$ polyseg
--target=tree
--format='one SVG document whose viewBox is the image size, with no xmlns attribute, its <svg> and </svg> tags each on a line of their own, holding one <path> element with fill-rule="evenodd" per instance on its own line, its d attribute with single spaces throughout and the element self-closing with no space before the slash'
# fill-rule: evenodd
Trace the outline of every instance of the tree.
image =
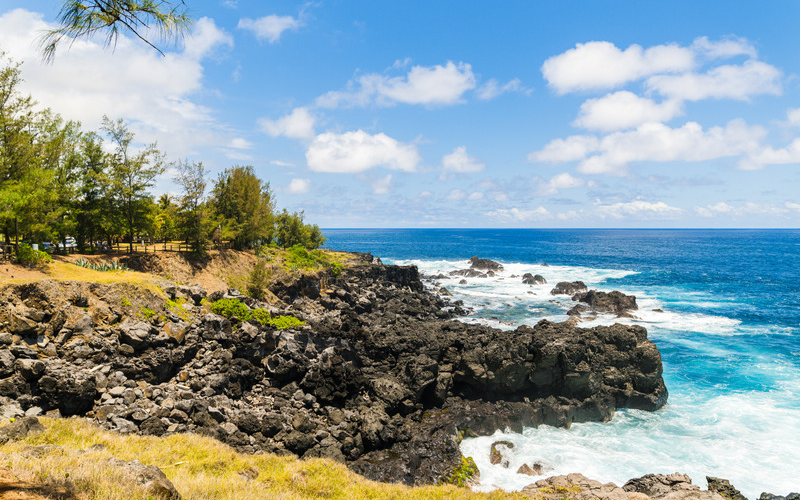
<svg viewBox="0 0 800 500">
<path fill-rule="evenodd" d="M 102 139 L 94 133 L 88 133 L 83 136 L 81 142 L 81 167 L 78 191 L 78 201 L 75 209 L 76 237 L 79 249 L 83 251 L 86 240 L 92 245 L 100 239 L 101 233 L 105 233 L 103 223 L 109 223 L 103 214 L 112 213 L 109 194 L 106 156 L 102 148 Z"/>
<path fill-rule="evenodd" d="M 289 213 L 285 209 L 276 217 L 276 241 L 282 248 L 289 248 L 298 244 L 312 250 L 318 248 L 324 244 L 325 239 L 320 229 L 317 225 L 304 224 L 304 212 Z"/>
<path fill-rule="evenodd" d="M 274 218 L 274 203 L 269 183 L 263 183 L 256 175 L 252 166 L 236 166 L 225 170 L 220 174 L 212 192 L 212 202 L 219 224 L 223 226 L 223 236 L 233 240 L 234 247 L 239 249 L 252 247 L 263 242 L 270 242 L 273 236 Z"/>
<path fill-rule="evenodd" d="M 148 145 L 136 152 L 133 147 L 134 134 L 129 131 L 122 120 L 113 121 L 105 116 L 102 128 L 107 134 L 115 150 L 108 155 L 109 171 L 109 189 L 117 207 L 124 220 L 129 238 L 129 252 L 133 252 L 133 240 L 137 230 L 151 225 L 147 219 L 152 202 L 148 190 L 154 183 L 154 178 L 164 172 L 164 156 L 157 148 L 155 143 Z"/>
<path fill-rule="evenodd" d="M 83 38 L 90 38 L 99 33 L 105 33 L 105 45 L 114 47 L 121 32 L 129 32 L 157 51 L 163 56 L 163 52 L 148 40 L 152 30 L 164 41 L 171 39 L 180 40 L 187 32 L 192 23 L 191 17 L 186 13 L 187 7 L 182 0 L 65 0 L 58 15 L 58 28 L 46 32 L 39 41 L 43 59 L 50 62 L 54 59 L 57 46 L 68 39 L 70 45 L 76 40 Z"/>
<path fill-rule="evenodd" d="M 211 223 L 205 204 L 206 170 L 201 162 L 190 163 L 186 160 L 177 164 L 177 173 L 174 180 L 183 188 L 183 194 L 180 199 L 180 221 L 178 229 L 182 232 L 185 238 L 192 246 L 193 253 L 204 254 L 207 246 Z"/>
</svg>

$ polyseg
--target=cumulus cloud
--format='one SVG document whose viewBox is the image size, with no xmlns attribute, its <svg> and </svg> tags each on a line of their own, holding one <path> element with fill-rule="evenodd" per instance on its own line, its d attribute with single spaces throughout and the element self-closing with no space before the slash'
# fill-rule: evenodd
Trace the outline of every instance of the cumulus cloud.
<svg viewBox="0 0 800 500">
<path fill-rule="evenodd" d="M 452 189 L 448 194 L 446 197 L 447 200 L 455 201 L 462 200 L 467 197 L 467 193 L 464 191 L 460 189 Z"/>
<path fill-rule="evenodd" d="M 548 58 L 542 66 L 542 72 L 550 87 L 560 94 L 578 91 L 610 89 L 654 74 L 682 72 L 690 70 L 695 66 L 694 53 L 691 49 L 674 44 L 654 46 L 645 50 L 639 45 L 633 45 L 622 51 L 612 43 L 605 41 L 593 41 L 586 43 L 581 43 L 561 54 Z"/>
<path fill-rule="evenodd" d="M 23 90 L 33 95 L 41 105 L 49 107 L 67 119 L 77 120 L 90 129 L 99 129 L 103 115 L 124 118 L 139 140 L 146 142 L 158 140 L 160 148 L 174 156 L 189 155 L 198 145 L 224 147 L 230 140 L 229 133 L 216 123 L 210 109 L 194 102 L 192 97 L 202 90 L 203 60 L 216 50 L 234 45 L 232 37 L 216 26 L 212 19 L 202 18 L 195 23 L 191 37 L 187 37 L 181 52 L 167 52 L 164 58 L 142 43 L 121 35 L 113 52 L 106 49 L 102 40 L 78 40 L 67 50 L 62 51 L 51 65 L 41 65 L 34 41 L 42 31 L 54 27 L 44 22 L 42 14 L 16 9 L 0 15 L 0 45 L 12 58 L 23 63 Z"/>
<path fill-rule="evenodd" d="M 746 125 L 742 120 L 733 120 L 724 127 L 712 127 L 705 131 L 697 122 L 689 122 L 679 128 L 672 128 L 660 123 L 647 123 L 633 130 L 613 133 L 600 139 L 590 136 L 575 136 L 564 139 L 556 139 L 540 151 L 529 154 L 531 160 L 562 162 L 579 160 L 578 171 L 585 174 L 626 175 L 629 163 L 644 161 L 658 162 L 675 161 L 695 162 L 735 156 L 760 150 L 759 143 L 767 133 L 762 127 Z"/>
<path fill-rule="evenodd" d="M 300 19 L 289 16 L 268 15 L 257 19 L 244 18 L 240 19 L 237 27 L 254 33 L 257 39 L 268 42 L 272 44 L 277 42 L 285 31 L 290 30 L 296 30 L 304 25 Z"/>
<path fill-rule="evenodd" d="M 710 204 L 703 207 L 695 207 L 694 212 L 697 216 L 709 218 L 722 216 L 726 218 L 737 218 L 751 216 L 766 216 L 779 217 L 794 216 L 800 209 L 800 205 L 790 202 L 785 203 L 781 205 L 765 204 L 761 204 L 753 202 L 746 202 L 736 206 L 723 202 L 719 202 L 714 204 Z"/>
<path fill-rule="evenodd" d="M 485 169 L 485 164 L 481 162 L 476 158 L 467 154 L 465 146 L 459 146 L 454 149 L 453 152 L 443 156 L 442 161 L 442 173 L 439 179 L 443 180 L 450 176 L 448 174 L 455 174 L 476 173 Z"/>
<path fill-rule="evenodd" d="M 783 148 L 774 148 L 771 146 L 765 146 L 750 153 L 747 157 L 743 158 L 739 161 L 739 167 L 745 170 L 757 170 L 762 169 L 768 165 L 796 164 L 800 163 L 800 139 L 795 139 L 790 144 Z"/>
<path fill-rule="evenodd" d="M 682 113 L 682 106 L 679 100 L 669 100 L 659 104 L 650 99 L 641 97 L 629 91 L 619 91 L 600 98 L 586 100 L 581 106 L 578 118 L 572 124 L 587 129 L 606 132 L 639 126 L 644 123 L 651 122 L 665 122 Z"/>
<path fill-rule="evenodd" d="M 415 146 L 402 143 L 382 133 L 371 135 L 361 130 L 339 134 L 327 132 L 316 136 L 306 152 L 307 165 L 312 171 L 334 173 L 353 173 L 362 172 L 377 167 L 383 167 L 411 172 L 415 170 L 420 160 L 420 156 Z"/>
<path fill-rule="evenodd" d="M 290 181 L 286 191 L 290 194 L 303 194 L 307 193 L 310 189 L 311 183 L 310 179 L 304 178 L 295 178 Z"/>
<path fill-rule="evenodd" d="M 641 200 L 635 200 L 630 202 L 620 202 L 612 204 L 603 204 L 599 202 L 595 202 L 594 211 L 602 218 L 610 218 L 619 219 L 627 217 L 632 217 L 648 219 L 655 218 L 674 218 L 683 214 L 683 209 L 672 207 L 663 202 L 649 202 Z"/>
<path fill-rule="evenodd" d="M 471 201 L 476 201 L 481 200 L 484 198 L 484 194 L 482 192 L 476 191 L 477 192 L 472 192 L 468 197 L 467 199 Z"/>
<path fill-rule="evenodd" d="M 476 80 L 470 65 L 462 62 L 456 63 L 449 61 L 444 65 L 428 66 L 413 66 L 406 75 L 393 77 L 375 73 L 366 74 L 349 83 L 346 90 L 328 92 L 316 100 L 316 105 L 325 108 L 350 107 L 362 107 L 374 104 L 380 106 L 391 106 L 398 103 L 434 106 L 455 104 L 462 101 L 464 93 L 476 87 Z"/>
<path fill-rule="evenodd" d="M 516 78 L 502 85 L 495 79 L 491 79 L 479 87 L 476 91 L 478 98 L 482 100 L 490 100 L 504 93 L 511 92 L 520 92 L 528 94 L 532 91 L 524 87 L 523 87 L 520 79 Z"/>
<path fill-rule="evenodd" d="M 507 209 L 499 209 L 491 211 L 485 213 L 486 216 L 500 220 L 502 222 L 526 222 L 541 221 L 551 219 L 553 215 L 545 208 L 541 206 L 537 208 L 528 210 L 515 208 Z"/>
<path fill-rule="evenodd" d="M 244 150 L 253 148 L 253 144 L 249 141 L 243 138 L 233 138 L 227 146 L 234 149 Z"/>
<path fill-rule="evenodd" d="M 557 194 L 560 190 L 583 186 L 584 184 L 584 180 L 580 178 L 575 177 L 568 173 L 566 172 L 554 176 L 548 181 L 541 183 L 536 193 L 540 195 L 548 196 Z"/>
<path fill-rule="evenodd" d="M 282 136 L 295 139 L 312 139 L 315 135 L 314 127 L 315 123 L 315 118 L 306 107 L 297 107 L 290 114 L 275 120 L 271 120 L 263 118 L 258 121 L 259 125 L 264 132 L 273 137 Z"/>
<path fill-rule="evenodd" d="M 788 109 L 787 114 L 788 124 L 795 126 L 800 126 L 800 108 L 795 108 L 793 109 Z"/>
<path fill-rule="evenodd" d="M 702 74 L 694 73 L 687 73 L 679 75 L 658 75 L 650 77 L 645 83 L 648 88 L 672 99 L 695 101 L 712 98 L 723 99 L 748 100 L 750 96 L 765 94 L 780 95 L 782 91 L 781 79 L 783 74 L 775 67 L 759 61 L 749 60 L 741 65 L 726 65 L 715 67 Z"/>
</svg>

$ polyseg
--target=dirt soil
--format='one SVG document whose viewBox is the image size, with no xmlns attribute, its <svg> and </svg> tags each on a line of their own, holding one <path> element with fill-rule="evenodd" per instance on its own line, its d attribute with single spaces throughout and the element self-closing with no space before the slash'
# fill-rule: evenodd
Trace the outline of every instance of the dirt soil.
<svg viewBox="0 0 800 500">
<path fill-rule="evenodd" d="M 183 253 L 167 252 L 125 254 L 91 255 L 74 254 L 63 256 L 53 256 L 54 260 L 71 263 L 81 258 L 91 262 L 104 262 L 119 261 L 133 270 L 161 276 L 177 284 L 199 284 L 209 293 L 219 290 L 225 290 L 230 287 L 241 286 L 257 260 L 254 253 L 232 250 L 210 251 L 207 257 L 198 257 Z M 16 281 L 25 281 L 60 278 L 51 272 L 47 273 L 47 267 L 39 268 L 30 268 L 6 262 L 0 262 L 0 283 Z"/>
<path fill-rule="evenodd" d="M 0 467 L 0 500 L 81 500 L 83 497 L 77 495 L 62 486 L 57 486 L 40 484 L 35 481 L 31 474 L 13 471 L 6 467 Z"/>
</svg>

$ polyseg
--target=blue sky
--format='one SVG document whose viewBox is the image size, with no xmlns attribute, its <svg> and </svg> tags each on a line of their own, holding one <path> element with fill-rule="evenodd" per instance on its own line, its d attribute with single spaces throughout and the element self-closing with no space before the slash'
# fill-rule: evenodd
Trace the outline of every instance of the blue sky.
<svg viewBox="0 0 800 500">
<path fill-rule="evenodd" d="M 800 227 L 800 86 L 798 61 L 800 2 L 427 2 L 186 0 L 195 19 L 192 35 L 176 46 L 165 45 L 166 58 L 133 39 L 121 38 L 113 51 L 103 47 L 103 39 L 60 47 L 53 65 L 40 64 L 34 40 L 55 19 L 60 0 L 2 0 L 0 7 L 0 49 L 22 65 L 26 92 L 69 119 L 80 120 L 87 129 L 97 129 L 104 114 L 125 120 L 143 142 L 155 141 L 171 160 L 202 161 L 213 175 L 232 165 L 251 165 L 273 187 L 279 206 L 304 211 L 308 221 L 330 227 Z M 175 191 L 169 171 L 158 183 L 157 192 Z"/>
</svg>

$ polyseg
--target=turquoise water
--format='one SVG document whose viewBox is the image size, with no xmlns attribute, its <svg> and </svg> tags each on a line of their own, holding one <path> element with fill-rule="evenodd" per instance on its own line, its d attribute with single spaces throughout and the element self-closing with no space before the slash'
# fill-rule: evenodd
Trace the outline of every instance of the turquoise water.
<svg viewBox="0 0 800 500">
<path fill-rule="evenodd" d="M 757 498 L 763 490 L 778 494 L 800 491 L 800 259 L 800 230 L 411 230 L 379 229 L 375 230 L 326 230 L 329 248 L 371 252 L 387 263 L 416 264 L 426 275 L 466 268 L 468 258 L 474 255 L 502 262 L 507 270 L 494 279 L 443 280 L 439 282 L 475 311 L 465 321 L 483 323 L 509 330 L 521 323 L 533 324 L 541 319 L 564 320 L 572 302 L 567 298 L 548 295 L 555 282 L 581 280 L 600 291 L 618 290 L 638 296 L 637 320 L 602 317 L 588 324 L 634 323 L 644 325 L 662 353 L 665 381 L 670 392 L 669 405 L 656 413 L 620 410 L 610 423 L 575 424 L 569 430 L 544 427 L 527 429 L 521 434 L 498 432 L 495 436 L 465 440 L 461 451 L 475 459 L 481 471 L 481 489 L 518 489 L 530 483 L 532 478 L 514 473 L 522 463 L 542 462 L 552 475 L 579 471 L 592 478 L 619 484 L 647 473 L 685 472 L 704 488 L 706 475 L 728 478 L 749 498 Z M 488 463 L 488 448 L 499 437 L 516 442 L 509 469 Z M 549 284 L 529 287 L 510 275 L 543 274 Z"/>
</svg>

